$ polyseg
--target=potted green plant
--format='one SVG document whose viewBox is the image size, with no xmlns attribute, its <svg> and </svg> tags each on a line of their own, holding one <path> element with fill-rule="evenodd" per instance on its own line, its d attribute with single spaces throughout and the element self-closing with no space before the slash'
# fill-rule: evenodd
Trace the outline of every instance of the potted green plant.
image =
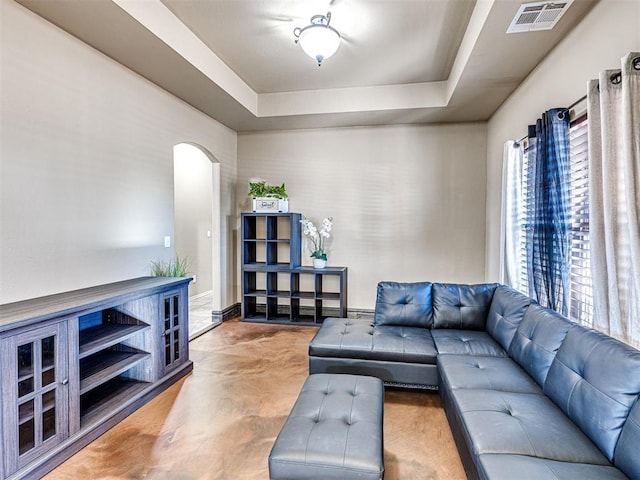
<svg viewBox="0 0 640 480">
<path fill-rule="evenodd" d="M 252 197 L 252 212 L 275 213 L 288 213 L 288 197 L 284 183 L 279 186 L 268 185 L 264 180 L 257 182 L 249 182 L 249 196 Z"/>
<path fill-rule="evenodd" d="M 160 277 L 185 277 L 189 276 L 189 272 L 190 264 L 187 258 L 181 258 L 177 254 L 175 260 L 163 261 L 151 261 L 151 272 L 153 276 Z"/>
</svg>

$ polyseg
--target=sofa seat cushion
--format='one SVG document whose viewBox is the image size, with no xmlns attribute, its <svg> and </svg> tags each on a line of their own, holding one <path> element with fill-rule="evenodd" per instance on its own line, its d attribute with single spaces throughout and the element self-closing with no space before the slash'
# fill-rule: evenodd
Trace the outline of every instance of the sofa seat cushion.
<svg viewBox="0 0 640 480">
<path fill-rule="evenodd" d="M 432 287 L 433 317 L 433 328 L 440 329 L 445 328 L 484 331 L 494 292 L 498 284 L 482 284 L 474 285 L 434 283 Z"/>
<path fill-rule="evenodd" d="M 477 355 L 506 357 L 508 353 L 485 331 L 477 331 L 444 329 L 433 329 L 431 333 L 439 354 Z"/>
<path fill-rule="evenodd" d="M 474 455 L 489 453 L 497 453 L 544 458 L 558 461 L 610 465 L 609 461 L 593 443 L 549 398 L 543 395 L 508 392 L 478 389 L 458 389 L 448 392 L 455 411 L 464 425 L 466 440 Z"/>
<path fill-rule="evenodd" d="M 309 356 L 392 361 L 401 362 L 429 364 L 436 364 L 437 351 L 429 329 L 418 327 L 408 327 L 381 325 L 375 326 L 370 321 L 334 318 L 329 318 L 324 321 L 322 326 L 311 341 L 309 347 Z"/>
<path fill-rule="evenodd" d="M 483 478 L 495 480 L 577 480 L 601 480 L 605 479 L 618 480 L 624 480 L 628 478 L 618 469 L 612 466 L 587 464 L 583 463 L 561 462 L 547 459 L 517 455 L 491 454 L 485 454 L 478 457 Z"/>
<path fill-rule="evenodd" d="M 626 420 L 640 393 L 640 352 L 633 348 L 606 335 L 574 324 L 570 328 L 551 365 L 544 386 L 544 391 L 591 439 L 605 454 L 609 460 L 613 461 L 615 448 Z"/>
<path fill-rule="evenodd" d="M 514 361 L 506 357 L 499 357 L 443 354 L 438 356 L 438 370 L 440 377 L 440 388 L 449 389 L 465 388 L 470 389 L 484 389 L 535 394 L 543 394 L 542 390 L 531 377 L 524 372 Z"/>
<path fill-rule="evenodd" d="M 636 479 L 640 478 L 640 462 L 638 462 L 638 447 L 640 444 L 640 399 L 637 399 L 625 423 L 616 447 L 614 460 L 616 465 L 625 473 L 630 477 Z"/>
</svg>

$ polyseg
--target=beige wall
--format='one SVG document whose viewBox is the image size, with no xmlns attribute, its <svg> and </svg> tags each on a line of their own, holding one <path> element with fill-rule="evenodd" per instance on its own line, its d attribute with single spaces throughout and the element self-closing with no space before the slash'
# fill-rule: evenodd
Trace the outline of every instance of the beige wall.
<svg viewBox="0 0 640 480">
<path fill-rule="evenodd" d="M 182 142 L 193 142 L 207 148 L 221 163 L 221 268 L 224 273 L 220 283 L 222 307 L 235 303 L 232 242 L 235 220 L 236 134 L 10 0 L 2 0 L 0 73 L 0 303 L 4 303 L 148 274 L 151 260 L 170 259 L 174 248 L 164 248 L 163 237 L 174 235 L 173 192 L 173 145 Z"/>
<path fill-rule="evenodd" d="M 220 241 L 213 254 L 219 256 L 220 279 L 214 278 L 214 289 L 219 290 L 219 309 L 237 302 L 236 202 L 246 211 L 247 179 L 260 176 L 271 182 L 287 182 L 293 211 L 300 211 L 317 220 L 329 214 L 335 217 L 335 236 L 329 264 L 350 266 L 350 308 L 373 308 L 376 282 L 383 279 L 473 282 L 498 279 L 502 150 L 503 141 L 524 135 L 527 126 L 546 108 L 569 104 L 584 94 L 586 81 L 602 69 L 615 67 L 626 52 L 640 49 L 640 2 L 633 0 L 602 0 L 577 28 L 542 62 L 485 126 L 481 124 L 332 129 L 248 134 L 238 135 L 223 126 L 9 0 L 1 0 L 0 43 L 0 303 L 23 299 L 147 274 L 150 260 L 171 258 L 174 248 L 164 249 L 163 236 L 174 234 L 173 205 L 173 145 L 186 141 L 204 146 L 220 161 L 220 216 L 213 221 L 219 223 Z"/>
<path fill-rule="evenodd" d="M 549 108 L 567 106 L 586 94 L 586 84 L 589 79 L 596 78 L 600 70 L 619 68 L 621 58 L 631 51 L 640 51 L 640 0 L 601 0 L 576 28 L 560 43 L 528 77 L 491 118 L 488 124 L 487 147 L 487 255 L 486 272 L 488 281 L 498 280 L 500 272 L 500 228 L 503 143 L 508 140 L 520 138 L 526 134 L 527 125 L 533 123 L 540 114 Z M 536 33 L 526 33 L 532 36 Z"/>
<path fill-rule="evenodd" d="M 486 129 L 484 124 L 460 124 L 460 125 L 372 127 L 291 131 L 238 134 L 238 199 L 240 211 L 250 211 L 247 194 L 249 178 L 261 178 L 272 184 L 285 182 L 290 198 L 290 210 L 303 213 L 316 222 L 327 216 L 334 216 L 334 239 L 329 254 L 329 265 L 349 266 L 349 308 L 373 309 L 375 302 L 376 283 L 381 280 L 475 282 L 484 280 L 485 174 Z M 306 251 L 302 261 L 310 262 Z"/>
</svg>

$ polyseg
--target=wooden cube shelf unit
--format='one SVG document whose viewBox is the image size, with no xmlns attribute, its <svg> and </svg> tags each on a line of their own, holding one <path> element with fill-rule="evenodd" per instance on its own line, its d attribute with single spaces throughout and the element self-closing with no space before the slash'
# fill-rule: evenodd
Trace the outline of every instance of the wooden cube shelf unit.
<svg viewBox="0 0 640 480">
<path fill-rule="evenodd" d="M 243 266 L 252 267 L 268 267 L 268 271 L 275 271 L 279 269 L 286 270 L 300 265 L 300 224 L 301 214 L 262 214 L 252 213 L 250 214 L 242 214 L 242 258 Z"/>
<path fill-rule="evenodd" d="M 243 213 L 242 218 L 242 313 L 244 321 L 304 325 L 319 325 L 326 317 L 347 317 L 347 267 L 327 267 L 319 270 L 312 267 L 301 266 L 301 215 L 297 213 L 273 214 Z"/>
</svg>

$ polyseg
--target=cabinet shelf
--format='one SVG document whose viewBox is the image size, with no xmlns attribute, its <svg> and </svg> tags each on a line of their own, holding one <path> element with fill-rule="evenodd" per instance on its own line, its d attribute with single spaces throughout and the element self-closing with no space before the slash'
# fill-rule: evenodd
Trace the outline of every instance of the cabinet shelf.
<svg viewBox="0 0 640 480">
<path fill-rule="evenodd" d="M 254 297 L 266 297 L 267 295 L 266 290 L 254 290 L 247 292 L 244 294 L 245 296 Z"/>
<path fill-rule="evenodd" d="M 273 263 L 271 264 L 263 262 L 251 262 L 244 265 L 244 271 L 269 272 L 288 272 L 291 268 L 289 264 L 281 263 Z"/>
<path fill-rule="evenodd" d="M 339 301 L 341 297 L 341 293 L 323 292 L 325 293 L 320 293 L 316 294 L 316 299 L 323 300 L 334 300 Z"/>
<path fill-rule="evenodd" d="M 80 402 L 81 414 L 81 427 L 84 429 L 102 421 L 105 416 L 109 414 L 122 405 L 131 401 L 149 387 L 149 383 L 127 379 L 121 377 L 117 377 L 96 388 L 81 396 Z"/>
<path fill-rule="evenodd" d="M 313 292 L 291 292 L 290 297 L 294 299 L 309 299 L 313 300 L 316 296 L 317 295 Z"/>
<path fill-rule="evenodd" d="M 347 267 L 337 266 L 328 266 L 321 269 L 317 269 L 311 266 L 299 266 L 291 270 L 295 273 L 310 274 L 314 274 L 321 273 L 324 275 L 339 275 L 347 271 Z"/>
<path fill-rule="evenodd" d="M 28 367 L 19 367 L 18 372 L 18 382 L 21 382 L 30 378 L 33 378 L 33 369 Z"/>
<path fill-rule="evenodd" d="M 275 243 L 290 244 L 290 239 L 288 238 L 274 238 L 270 239 L 264 238 L 246 238 L 242 241 L 249 243 Z"/>
<path fill-rule="evenodd" d="M 274 298 L 290 298 L 291 295 L 289 291 L 275 291 L 267 293 L 267 297 Z"/>
<path fill-rule="evenodd" d="M 145 352 L 121 351 L 106 350 L 95 354 L 82 360 L 80 364 L 80 393 L 81 395 L 128 370 L 136 364 L 146 358 L 150 357 L 150 354 Z"/>
<path fill-rule="evenodd" d="M 342 297 L 341 293 L 337 292 L 320 292 L 316 293 L 312 292 L 290 292 L 290 298 L 299 299 L 325 300 L 333 300 L 340 301 Z"/>
<path fill-rule="evenodd" d="M 132 336 L 142 330 L 149 328 L 146 324 L 135 325 L 108 323 L 99 325 L 79 331 L 79 358 L 82 359 L 105 348 L 112 346 Z"/>
<path fill-rule="evenodd" d="M 243 295 L 250 297 L 269 298 L 291 298 L 292 294 L 288 291 L 283 290 L 281 291 L 276 291 L 268 292 L 265 290 L 257 290 L 253 291 L 249 291 Z"/>
<path fill-rule="evenodd" d="M 28 421 L 33 420 L 34 416 L 34 402 L 31 400 L 23 403 L 19 405 L 19 414 L 18 425 L 22 425 Z M 43 414 L 54 409 L 55 407 L 55 396 L 48 396 L 43 399 L 42 412 Z"/>
<path fill-rule="evenodd" d="M 267 319 L 265 314 L 259 315 L 261 314 L 248 314 L 243 317 L 243 320 L 251 322 L 262 323 L 266 323 Z"/>
</svg>

